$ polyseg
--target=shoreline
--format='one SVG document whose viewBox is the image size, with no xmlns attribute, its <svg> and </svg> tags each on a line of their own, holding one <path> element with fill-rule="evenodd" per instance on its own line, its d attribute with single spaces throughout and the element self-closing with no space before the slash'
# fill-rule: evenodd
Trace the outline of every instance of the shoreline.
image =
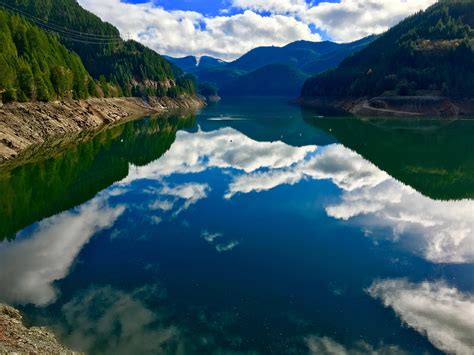
<svg viewBox="0 0 474 355">
<path fill-rule="evenodd" d="M 112 124 L 120 123 L 142 117 L 151 114 L 160 114 L 170 110 L 187 109 L 197 110 L 205 106 L 205 102 L 196 97 L 185 97 L 174 99 L 167 97 L 163 98 L 150 98 L 148 103 L 140 98 L 93 98 L 82 100 L 67 100 L 44 103 L 36 102 L 16 103 L 6 104 L 0 107 L 0 167 L 14 160 L 30 147 L 42 144 L 51 139 L 63 137 L 69 135 L 76 135 L 89 131 L 93 132 Z"/>
<path fill-rule="evenodd" d="M 18 310 L 10 306 L 4 304 L 0 304 L 0 354 L 35 354 L 39 353 L 48 354 L 78 355 L 83 354 L 68 349 L 59 343 L 55 335 L 48 329 L 44 327 L 26 327 L 23 321 L 23 317 Z"/>
<path fill-rule="evenodd" d="M 340 98 L 334 97 L 300 98 L 296 100 L 296 103 L 304 107 L 324 110 L 330 113 L 360 116 L 383 117 L 423 118 L 431 116 L 442 119 L 451 118 L 459 118 L 467 116 L 474 116 L 474 100 L 470 99 L 455 99 L 439 96 L 381 96 L 372 98 Z"/>
</svg>

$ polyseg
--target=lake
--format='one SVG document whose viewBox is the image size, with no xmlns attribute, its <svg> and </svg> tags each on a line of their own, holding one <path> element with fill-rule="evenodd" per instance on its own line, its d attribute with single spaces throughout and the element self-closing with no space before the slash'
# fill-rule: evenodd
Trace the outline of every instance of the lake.
<svg viewBox="0 0 474 355">
<path fill-rule="evenodd" d="M 0 301 L 14 305 L 24 313 L 28 324 L 50 326 L 61 342 L 73 349 L 96 354 L 291 354 L 398 353 L 427 354 L 449 353 L 474 354 L 474 121 L 327 118 L 277 99 L 228 100 L 209 106 L 197 114 L 178 113 L 156 118 L 148 117 L 116 126 L 54 152 L 44 146 L 42 158 L 0 173 Z"/>
</svg>

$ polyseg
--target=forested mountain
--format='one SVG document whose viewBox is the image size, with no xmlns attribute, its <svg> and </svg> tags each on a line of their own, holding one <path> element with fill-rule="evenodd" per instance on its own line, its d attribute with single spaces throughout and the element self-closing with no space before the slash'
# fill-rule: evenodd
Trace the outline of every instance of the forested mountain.
<svg viewBox="0 0 474 355">
<path fill-rule="evenodd" d="M 257 47 L 233 62 L 229 64 L 229 67 L 240 70 L 244 70 L 248 72 L 253 71 L 269 64 L 284 64 L 293 66 L 306 73 L 312 75 L 335 67 L 344 59 L 351 54 L 363 48 L 375 39 L 375 36 L 370 36 L 361 40 L 351 43 L 340 44 L 328 41 L 319 42 L 299 41 L 291 43 L 283 47 Z"/>
<path fill-rule="evenodd" d="M 62 45 L 55 36 L 49 35 L 37 27 L 22 18 L 0 10 L 0 90 L 5 91 L 3 95 L 4 101 L 25 101 L 32 100 L 47 101 L 53 98 L 60 98 L 67 97 L 82 98 L 92 95 L 96 95 L 96 84 L 84 67 L 81 60 L 77 54 L 71 52 Z"/>
<path fill-rule="evenodd" d="M 343 61 L 338 68 L 310 79 L 305 83 L 302 93 L 303 97 L 309 98 L 320 97 L 372 97 L 382 95 L 412 96 L 417 95 L 442 95 L 452 97 L 473 97 L 474 90 L 474 2 L 470 0 L 441 0 L 426 10 L 408 18 L 387 32 L 363 50 Z"/>
<path fill-rule="evenodd" d="M 91 76 L 102 83 L 107 82 L 115 84 L 119 89 L 119 94 L 127 96 L 155 95 L 160 96 L 175 96 L 185 93 L 194 93 L 195 87 L 190 77 L 182 76 L 176 78 L 171 64 L 155 52 L 134 41 L 123 41 L 120 37 L 119 31 L 112 25 L 104 22 L 98 17 L 85 10 L 74 0 L 9 0 L 8 4 L 2 1 L 0 6 L 23 16 L 40 27 L 45 31 L 53 32 L 64 46 L 78 54 Z"/>
<path fill-rule="evenodd" d="M 377 36 L 370 36 L 361 40 L 352 43 L 340 44 L 328 41 L 320 42 L 299 41 L 291 43 L 283 47 L 258 47 L 245 54 L 233 62 L 227 63 L 211 57 L 204 57 L 198 62 L 195 57 L 175 58 L 169 58 L 169 60 L 184 71 L 193 74 L 200 83 L 209 82 L 219 88 L 222 95 L 243 96 L 253 95 L 274 96 L 298 96 L 305 80 L 311 75 L 336 67 L 340 62 L 353 53 L 362 49 L 374 40 Z M 300 85 L 295 91 L 295 85 Z"/>
<path fill-rule="evenodd" d="M 282 64 L 270 64 L 242 76 L 223 86 L 220 91 L 222 95 L 227 96 L 279 96 L 296 97 L 300 92 L 303 84 L 308 76 L 293 66 Z"/>
</svg>

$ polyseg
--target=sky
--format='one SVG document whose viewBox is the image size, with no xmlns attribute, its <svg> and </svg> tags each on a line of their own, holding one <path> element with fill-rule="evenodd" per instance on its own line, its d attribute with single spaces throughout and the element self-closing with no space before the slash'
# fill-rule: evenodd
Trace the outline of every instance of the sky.
<svg viewBox="0 0 474 355">
<path fill-rule="evenodd" d="M 298 0 L 78 0 L 83 7 L 119 28 L 123 38 L 136 40 L 164 55 L 179 57 L 190 55 L 199 57 L 206 55 L 229 61 L 234 60 L 255 47 L 264 46 L 283 46 L 296 40 L 350 42 L 372 34 L 382 33 L 406 17 L 433 4 L 436 0 L 328 0 L 324 1 Z"/>
</svg>

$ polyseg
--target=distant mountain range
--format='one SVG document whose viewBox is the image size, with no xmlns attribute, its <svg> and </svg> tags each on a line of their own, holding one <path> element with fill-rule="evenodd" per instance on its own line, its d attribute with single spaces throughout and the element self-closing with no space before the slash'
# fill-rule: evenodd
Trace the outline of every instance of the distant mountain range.
<svg viewBox="0 0 474 355">
<path fill-rule="evenodd" d="M 400 112 L 455 114 L 474 111 L 473 102 L 455 103 L 461 99 L 474 97 L 474 0 L 441 0 L 424 11 L 413 15 L 388 31 L 362 50 L 344 60 L 337 69 L 313 77 L 305 83 L 302 94 L 304 101 L 319 100 L 323 98 L 339 98 L 339 104 L 350 110 L 355 111 L 361 108 L 347 106 L 344 99 L 368 99 L 364 112 L 377 111 L 384 113 L 393 110 Z"/>
<path fill-rule="evenodd" d="M 351 43 L 341 44 L 328 41 L 320 42 L 299 41 L 291 43 L 283 47 L 259 47 L 254 49 L 232 62 L 226 62 L 210 57 L 202 57 L 199 61 L 194 57 L 177 58 L 165 57 L 171 62 L 185 72 L 195 75 L 200 82 L 209 82 L 215 84 L 223 95 L 232 96 L 256 95 L 263 96 L 298 96 L 305 81 L 312 75 L 334 68 L 348 56 L 364 48 L 378 37 L 370 36 L 361 40 Z"/>
</svg>

